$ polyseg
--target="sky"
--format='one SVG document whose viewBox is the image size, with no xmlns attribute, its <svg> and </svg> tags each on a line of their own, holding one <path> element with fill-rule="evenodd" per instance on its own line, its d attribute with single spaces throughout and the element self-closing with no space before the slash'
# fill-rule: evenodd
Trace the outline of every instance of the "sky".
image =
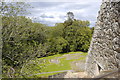
<svg viewBox="0 0 120 80">
<path fill-rule="evenodd" d="M 76 1 L 72 2 L 68 1 L 67 3 L 67 1 L 63 2 L 65 1 L 58 2 L 54 1 L 54 2 L 29 2 L 29 3 L 33 8 L 30 9 L 31 14 L 30 14 L 26 16 L 30 18 L 34 21 L 39 22 L 43 24 L 45 24 L 49 26 L 53 26 L 57 23 L 63 23 L 67 18 L 67 12 L 73 12 L 74 16 L 75 19 L 80 20 L 86 20 L 90 21 L 90 27 L 94 27 L 97 19 L 98 13 L 99 9 L 100 11 L 101 0 L 79 0 L 79 2 Z"/>
</svg>

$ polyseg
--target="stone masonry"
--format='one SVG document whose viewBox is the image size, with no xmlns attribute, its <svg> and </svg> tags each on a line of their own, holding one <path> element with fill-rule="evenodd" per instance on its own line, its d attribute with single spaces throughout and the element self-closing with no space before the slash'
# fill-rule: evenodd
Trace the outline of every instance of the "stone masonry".
<svg viewBox="0 0 120 80">
<path fill-rule="evenodd" d="M 111 71 L 118 70 L 120 67 L 120 0 L 103 0 L 102 3 L 101 8 L 100 6 L 99 17 L 98 15 L 97 20 L 93 36 L 90 47 L 88 52 L 88 56 L 86 62 L 86 71 L 89 76 L 92 77 L 99 75 L 102 71 Z"/>
</svg>

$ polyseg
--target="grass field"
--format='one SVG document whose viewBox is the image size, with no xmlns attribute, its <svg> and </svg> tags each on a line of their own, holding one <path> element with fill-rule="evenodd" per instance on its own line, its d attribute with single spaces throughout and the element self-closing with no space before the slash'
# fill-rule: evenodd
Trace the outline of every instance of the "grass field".
<svg viewBox="0 0 120 80">
<path fill-rule="evenodd" d="M 79 66 L 75 66 L 78 61 L 80 65 L 80 62 L 84 63 L 86 58 L 87 53 L 81 52 L 68 52 L 70 53 L 59 54 L 51 56 L 40 58 L 35 59 L 37 60 L 32 60 L 27 63 L 23 68 L 22 71 L 23 75 L 25 75 L 27 77 L 46 77 L 54 74 L 61 73 L 58 71 L 70 70 L 74 70 L 78 68 L 80 67 Z M 83 66 L 81 65 L 81 67 L 85 67 Z M 77 70 L 80 71 L 79 69 Z M 50 72 L 52 73 L 49 73 Z"/>
</svg>

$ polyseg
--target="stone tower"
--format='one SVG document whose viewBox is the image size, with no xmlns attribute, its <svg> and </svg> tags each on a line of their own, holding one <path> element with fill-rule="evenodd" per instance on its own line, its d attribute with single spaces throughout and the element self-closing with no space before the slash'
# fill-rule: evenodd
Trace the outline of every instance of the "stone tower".
<svg viewBox="0 0 120 80">
<path fill-rule="evenodd" d="M 99 17 L 98 15 L 97 20 L 93 36 L 90 47 L 88 52 L 88 56 L 86 62 L 86 71 L 89 76 L 93 77 L 98 75 L 103 71 L 111 71 L 120 69 L 120 0 L 103 0 L 102 3 L 99 13 Z"/>
</svg>

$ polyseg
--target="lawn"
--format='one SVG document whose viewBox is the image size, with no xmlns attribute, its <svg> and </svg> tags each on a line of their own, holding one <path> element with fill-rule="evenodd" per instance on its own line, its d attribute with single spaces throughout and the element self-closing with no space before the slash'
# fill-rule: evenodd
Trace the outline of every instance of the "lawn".
<svg viewBox="0 0 120 80">
<path fill-rule="evenodd" d="M 51 56 L 40 58 L 35 59 L 37 60 L 32 60 L 30 61 L 23 67 L 22 72 L 25 77 L 45 77 L 59 73 L 61 72 L 55 72 L 57 71 L 72 70 L 73 70 L 77 67 L 75 67 L 76 62 L 82 62 L 80 61 L 84 62 L 83 61 L 85 62 L 86 57 L 87 53 L 81 52 L 68 52 L 70 53 L 59 54 Z M 48 72 L 48 73 L 46 73 L 44 72 Z M 51 73 L 49 73 L 49 72 L 53 72 Z M 73 67 L 74 65 L 74 69 Z"/>
</svg>

